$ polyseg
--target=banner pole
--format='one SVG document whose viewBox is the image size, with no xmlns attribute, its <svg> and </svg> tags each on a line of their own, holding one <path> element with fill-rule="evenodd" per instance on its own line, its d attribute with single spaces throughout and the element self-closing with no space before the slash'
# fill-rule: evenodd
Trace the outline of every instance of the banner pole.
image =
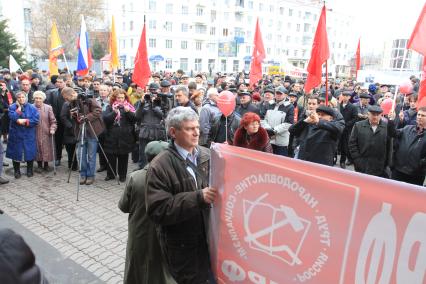
<svg viewBox="0 0 426 284">
<path fill-rule="evenodd" d="M 329 103 L 328 98 L 328 60 L 325 61 L 326 72 L 325 85 L 326 85 L 325 88 L 325 93 L 326 91 L 325 98 L 326 105 L 327 107 Z"/>
<path fill-rule="evenodd" d="M 65 51 L 64 53 L 62 53 L 64 59 L 65 65 L 66 63 L 66 67 L 67 69 L 69 74 L 72 74 L 69 68 L 67 60 L 65 55 Z"/>
</svg>

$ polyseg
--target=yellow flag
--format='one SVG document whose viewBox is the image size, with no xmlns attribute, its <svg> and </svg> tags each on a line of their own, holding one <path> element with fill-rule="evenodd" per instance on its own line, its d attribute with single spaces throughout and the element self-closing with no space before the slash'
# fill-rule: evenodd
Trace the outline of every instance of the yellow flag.
<svg viewBox="0 0 426 284">
<path fill-rule="evenodd" d="M 111 67 L 114 69 L 118 68 L 119 66 L 118 50 L 117 45 L 117 38 L 115 29 L 115 25 L 114 16 L 112 16 L 112 22 L 110 36 L 110 45 L 111 63 Z"/>
<path fill-rule="evenodd" d="M 57 58 L 59 55 L 64 53 L 64 49 L 63 49 L 62 45 L 55 22 L 54 21 L 52 26 L 51 33 L 51 39 L 50 37 L 51 43 L 49 53 L 49 68 L 50 76 L 59 74 L 58 69 L 57 62 Z"/>
</svg>

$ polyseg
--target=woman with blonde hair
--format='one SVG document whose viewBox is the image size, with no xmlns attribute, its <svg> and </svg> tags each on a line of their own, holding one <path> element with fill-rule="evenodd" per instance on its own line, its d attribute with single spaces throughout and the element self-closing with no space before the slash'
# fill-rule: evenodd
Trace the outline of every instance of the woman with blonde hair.
<svg viewBox="0 0 426 284">
<path fill-rule="evenodd" d="M 56 131 L 57 127 L 57 122 L 55 117 L 51 106 L 44 103 L 46 96 L 44 92 L 40 91 L 36 91 L 33 95 L 34 100 L 34 104 L 39 114 L 39 122 L 36 128 L 36 132 L 37 154 L 36 159 L 38 166 L 36 172 L 48 171 L 48 162 L 54 161 L 53 151 L 54 147 L 52 138 Z"/>
</svg>

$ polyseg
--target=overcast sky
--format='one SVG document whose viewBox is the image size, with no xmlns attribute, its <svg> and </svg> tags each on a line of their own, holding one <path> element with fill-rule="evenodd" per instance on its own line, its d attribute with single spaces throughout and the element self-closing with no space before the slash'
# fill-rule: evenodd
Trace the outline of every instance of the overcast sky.
<svg viewBox="0 0 426 284">
<path fill-rule="evenodd" d="M 333 9 L 333 12 L 352 15 L 355 19 L 354 28 L 354 33 L 358 33 L 358 37 L 361 36 L 361 43 L 363 51 L 372 50 L 379 52 L 382 50 L 385 39 L 404 38 L 409 38 L 412 32 L 416 22 L 426 0 L 330 0 L 325 3 L 329 8 Z"/>
</svg>

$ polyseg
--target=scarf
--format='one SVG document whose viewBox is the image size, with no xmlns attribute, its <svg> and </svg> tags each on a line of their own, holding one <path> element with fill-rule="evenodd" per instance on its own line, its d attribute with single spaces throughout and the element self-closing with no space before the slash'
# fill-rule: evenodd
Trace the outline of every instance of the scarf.
<svg viewBox="0 0 426 284">
<path fill-rule="evenodd" d="M 122 103 L 120 103 L 116 101 L 116 102 L 113 103 L 112 107 L 113 111 L 117 110 L 120 106 L 124 107 L 126 106 L 128 107 L 130 112 L 135 112 L 135 110 L 134 106 L 127 101 L 125 101 Z M 121 112 L 119 111 L 116 116 L 115 118 L 115 122 L 118 124 L 119 124 L 121 117 Z"/>
</svg>

